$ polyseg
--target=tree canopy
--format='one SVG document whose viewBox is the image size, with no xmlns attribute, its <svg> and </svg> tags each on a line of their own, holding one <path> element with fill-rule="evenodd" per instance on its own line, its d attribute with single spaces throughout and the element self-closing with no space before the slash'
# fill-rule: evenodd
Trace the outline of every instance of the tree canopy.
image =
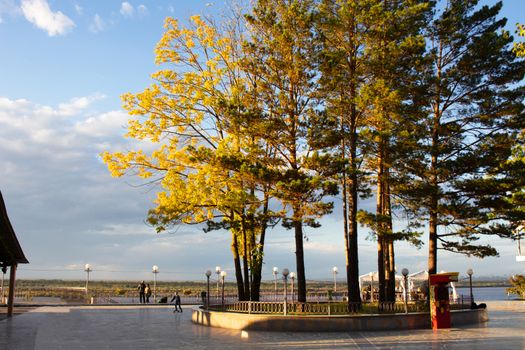
<svg viewBox="0 0 525 350">
<path fill-rule="evenodd" d="M 258 0 L 251 8 L 231 13 L 228 20 L 220 22 L 194 15 L 185 26 L 172 17 L 165 20 L 165 31 L 154 52 L 159 70 L 152 74 L 153 83 L 141 92 L 123 94 L 122 101 L 130 116 L 127 137 L 136 140 L 137 148 L 126 152 L 104 152 L 102 156 L 113 176 L 137 175 L 158 189 L 154 207 L 148 211 L 148 222 L 161 232 L 180 224 L 200 225 L 204 230 L 229 230 L 239 297 L 258 301 L 266 233 L 278 223 L 294 232 L 299 301 L 306 301 L 306 279 L 304 247 L 304 226 L 319 227 L 319 219 L 333 211 L 332 197 L 340 193 L 342 201 L 349 303 L 360 303 L 358 259 L 358 222 L 368 227 L 378 244 L 378 268 L 380 279 L 380 301 L 394 298 L 395 241 L 406 240 L 418 247 L 427 242 L 429 250 L 429 272 L 437 272 L 437 249 L 481 257 L 498 255 L 493 246 L 478 242 L 481 237 L 509 237 L 518 222 L 524 221 L 524 90 L 521 84 L 525 71 L 523 43 L 514 43 L 511 34 L 503 29 L 506 21 L 498 17 L 502 3 L 478 7 L 478 1 L 451 0 L 440 2 L 417 0 L 386 1 L 382 0 Z M 376 212 L 358 211 L 359 201 L 370 196 L 376 190 Z M 423 227 L 428 226 L 428 241 L 421 240 Z M 394 219 L 402 220 L 404 227 L 394 228 Z M 518 34 L 525 37 L 524 27 L 519 25 Z"/>
</svg>

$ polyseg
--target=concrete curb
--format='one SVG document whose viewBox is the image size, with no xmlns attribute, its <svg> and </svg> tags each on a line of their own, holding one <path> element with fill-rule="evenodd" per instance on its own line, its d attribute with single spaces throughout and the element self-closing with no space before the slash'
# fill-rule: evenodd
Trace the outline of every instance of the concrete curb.
<svg viewBox="0 0 525 350">
<path fill-rule="evenodd" d="M 242 330 L 275 331 L 314 332 L 381 331 L 392 330 L 427 329 L 431 327 L 429 313 L 392 314 L 333 316 L 294 316 L 249 314 L 226 312 L 208 311 L 201 308 L 192 308 L 192 322 L 204 326 Z M 451 313 L 453 327 L 470 324 L 479 324 L 488 321 L 488 313 L 486 309 L 477 309 L 475 310 L 458 310 Z"/>
</svg>

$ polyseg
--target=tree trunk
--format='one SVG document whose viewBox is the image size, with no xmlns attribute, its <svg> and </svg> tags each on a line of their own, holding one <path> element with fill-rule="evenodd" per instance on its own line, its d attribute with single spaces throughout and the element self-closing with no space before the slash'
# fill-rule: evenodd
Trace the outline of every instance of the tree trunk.
<svg viewBox="0 0 525 350">
<path fill-rule="evenodd" d="M 357 240 L 357 186 L 355 185 L 357 181 L 357 176 L 350 175 L 350 186 L 347 186 L 347 172 L 343 169 L 342 180 L 343 210 L 344 234 L 347 283 L 349 311 L 358 311 L 361 300 L 361 294 L 359 288 L 358 251 Z M 343 155 L 343 159 L 346 159 L 345 155 L 345 144 L 343 139 L 342 145 Z M 350 197 L 350 204 L 347 198 Z M 351 154 L 355 153 L 355 148 L 353 153 L 351 150 Z M 356 172 L 352 170 L 352 174 Z M 355 144 L 355 141 L 350 144 Z"/>
<path fill-rule="evenodd" d="M 378 276 L 378 302 L 385 302 L 385 280 L 384 257 L 384 247 L 383 238 L 380 236 L 378 236 L 377 247 L 377 254 Z"/>
<path fill-rule="evenodd" d="M 439 133 L 441 118 L 441 111 L 440 107 L 441 101 L 441 77 L 443 45 L 440 41 L 437 60 L 436 87 L 436 96 L 433 107 L 433 115 L 432 138 L 431 153 L 430 178 L 429 180 L 430 184 L 429 219 L 429 240 L 428 269 L 428 274 L 435 274 L 437 271 L 437 248 L 438 212 L 438 197 L 439 193 L 438 172 L 439 140 Z"/>
<path fill-rule="evenodd" d="M 384 248 L 385 270 L 385 301 L 391 302 L 395 302 L 395 263 L 394 243 L 391 238 L 387 238 L 384 240 L 385 250 Z"/>
<path fill-rule="evenodd" d="M 389 277 L 387 287 L 387 301 L 395 302 L 396 293 L 395 288 L 395 260 L 394 241 L 392 237 L 389 237 L 387 241 L 388 253 L 386 257 L 388 269 L 388 273 Z M 389 233 L 393 233 L 393 227 L 391 209 L 391 203 L 390 182 L 389 171 L 387 168 L 385 171 L 385 194 L 384 203 L 385 209 L 384 211 L 388 221 L 387 221 L 386 225 Z"/>
<path fill-rule="evenodd" d="M 358 191 L 357 188 L 357 175 L 352 175 L 351 178 L 352 183 L 349 188 L 350 192 L 349 210 L 348 243 L 348 249 L 347 254 L 349 258 L 348 274 L 347 274 L 349 289 L 349 302 L 357 303 L 361 303 L 361 295 L 359 287 L 359 269 L 358 246 L 358 233 L 357 210 Z"/>
<path fill-rule="evenodd" d="M 251 281 L 251 301 L 260 301 L 260 290 L 262 275 L 262 267 L 264 252 L 265 235 L 267 228 L 267 218 L 264 218 L 261 227 L 261 232 L 258 247 L 253 251 L 258 253 L 252 260 Z M 269 203 L 269 198 L 267 192 L 265 190 L 263 209 L 263 215 L 266 215 L 268 213 Z"/>
<path fill-rule="evenodd" d="M 242 272 L 241 267 L 239 255 L 237 235 L 236 235 L 235 231 L 232 230 L 232 250 L 234 258 L 234 262 L 236 278 L 237 285 L 238 291 L 238 299 L 241 300 L 245 300 L 244 291 Z"/>
<path fill-rule="evenodd" d="M 437 214 L 435 210 L 430 213 L 429 226 L 429 243 L 428 266 L 428 274 L 435 274 L 437 270 Z"/>
<path fill-rule="evenodd" d="M 242 220 L 242 227 L 243 249 L 243 271 L 244 277 L 243 281 L 244 281 L 243 285 L 244 287 L 244 295 L 243 293 L 244 298 L 239 300 L 248 300 L 245 298 L 248 298 L 250 294 L 249 277 L 248 254 L 248 246 L 246 230 L 246 221 L 244 217 Z"/>
<path fill-rule="evenodd" d="M 350 281 L 350 256 L 348 218 L 348 210 L 346 176 L 346 170 L 343 169 L 342 173 L 341 184 L 342 191 L 343 217 L 343 227 L 345 250 L 345 263 L 346 269 L 347 281 Z M 350 302 L 351 290 L 350 283 L 347 283 L 347 290 L 349 298 L 348 297 L 349 304 Z M 345 145 L 343 140 L 342 145 L 342 157 L 343 161 L 346 160 L 345 155 L 344 149 Z M 346 163 L 344 166 L 346 167 Z"/>
<path fill-rule="evenodd" d="M 439 191 L 437 179 L 437 164 L 438 132 L 439 122 L 435 119 L 434 125 L 433 138 L 431 162 L 430 177 L 430 188 L 429 219 L 429 238 L 428 269 L 428 274 L 435 274 L 437 270 L 437 240 L 438 212 L 438 193 Z"/>
<path fill-rule="evenodd" d="M 378 302 L 385 302 L 385 249 L 383 220 L 384 202 L 384 178 L 383 169 L 384 171 L 383 162 L 383 145 L 381 141 L 377 144 L 379 145 L 377 164 L 377 191 L 376 196 L 377 200 L 376 207 L 377 233 L 376 231 L 377 239 L 377 256 L 378 278 L 378 295 L 379 293 Z"/>
<path fill-rule="evenodd" d="M 260 301 L 260 290 L 262 275 L 262 259 L 255 259 L 252 265 L 251 276 L 250 301 Z M 262 246 L 261 248 L 260 254 L 262 254 Z M 260 235 L 264 236 L 264 232 Z"/>
<path fill-rule="evenodd" d="M 262 263 L 263 262 L 258 259 L 256 260 L 255 260 L 252 266 L 251 275 L 251 279 L 250 300 L 253 301 L 259 301 L 260 299 L 260 288 L 262 276 Z"/>
<path fill-rule="evenodd" d="M 299 215 L 300 211 L 299 207 L 294 207 L 294 225 L 295 235 L 296 257 L 297 279 L 297 302 L 306 302 L 306 284 L 304 260 L 303 237 L 302 222 Z"/>
<path fill-rule="evenodd" d="M 359 269 L 358 246 L 358 226 L 357 217 L 358 195 L 358 178 L 357 171 L 358 167 L 357 150 L 357 121 L 358 115 L 355 103 L 353 101 L 350 106 L 349 131 L 349 161 L 350 171 L 348 189 L 349 193 L 348 198 L 348 238 L 346 244 L 347 274 L 347 279 L 349 298 L 349 303 L 359 303 L 355 306 L 359 308 L 361 300 L 361 292 L 359 286 Z M 350 90 L 351 98 L 355 98 L 357 93 L 356 84 L 356 51 L 354 49 L 349 68 L 350 74 Z"/>
<path fill-rule="evenodd" d="M 390 255 L 390 247 L 389 242 L 390 238 L 386 235 L 383 240 L 383 246 L 384 264 L 385 278 L 384 299 L 386 302 L 390 302 L 390 284 L 392 276 L 391 275 L 389 255 Z"/>
</svg>

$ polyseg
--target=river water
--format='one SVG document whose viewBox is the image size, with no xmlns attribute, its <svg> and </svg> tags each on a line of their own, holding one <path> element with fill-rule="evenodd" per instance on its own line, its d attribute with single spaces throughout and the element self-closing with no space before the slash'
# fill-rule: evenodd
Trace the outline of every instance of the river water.
<svg viewBox="0 0 525 350">
<path fill-rule="evenodd" d="M 484 301 L 497 300 L 507 300 L 518 299 L 515 294 L 507 295 L 506 287 L 479 287 L 477 288 L 473 288 L 473 295 L 476 302 Z M 457 293 L 464 296 L 465 298 L 469 298 L 470 292 L 468 287 L 457 288 Z"/>
</svg>

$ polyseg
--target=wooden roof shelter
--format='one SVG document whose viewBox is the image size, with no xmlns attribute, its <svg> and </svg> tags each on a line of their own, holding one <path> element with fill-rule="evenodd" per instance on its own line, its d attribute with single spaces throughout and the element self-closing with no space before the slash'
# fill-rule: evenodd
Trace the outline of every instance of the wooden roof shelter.
<svg viewBox="0 0 525 350">
<path fill-rule="evenodd" d="M 7 272 L 7 268 L 10 268 L 9 289 L 8 302 L 7 300 L 8 310 L 7 314 L 9 318 L 13 313 L 16 270 L 18 264 L 29 263 L 23 252 L 9 219 L 4 201 L 0 191 L 0 265 L 2 273 L 1 299 L 1 303 L 4 304 L 4 288 L 3 284 L 4 280 L 3 276 Z"/>
</svg>

